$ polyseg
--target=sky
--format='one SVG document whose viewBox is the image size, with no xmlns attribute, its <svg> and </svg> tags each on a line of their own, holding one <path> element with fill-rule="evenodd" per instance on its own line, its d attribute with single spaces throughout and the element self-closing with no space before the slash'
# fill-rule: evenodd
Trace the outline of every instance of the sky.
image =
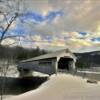
<svg viewBox="0 0 100 100">
<path fill-rule="evenodd" d="M 39 46 L 42 49 L 53 50 L 53 51 L 61 49 L 69 48 L 71 51 L 76 52 L 88 52 L 93 51 L 100 50 L 100 0 L 18 0 L 16 1 L 20 1 L 19 6 L 23 15 L 17 18 L 17 20 L 13 22 L 11 26 L 6 35 L 21 35 L 21 37 L 15 38 L 9 38 L 5 39 L 2 43 L 3 45 L 7 45 L 15 42 L 16 40 L 16 44 L 14 45 L 20 45 L 25 47 L 32 48 Z M 5 27 L 5 21 L 3 21 L 3 16 L 0 15 L 0 21 Z M 9 19 L 12 14 L 11 12 L 11 15 L 7 17 Z M 12 3 L 9 4 L 13 4 L 13 1 L 9 1 Z M 14 11 L 9 10 L 12 12 Z M 17 4 L 16 2 L 15 6 Z M 4 7 L 7 8 L 7 6 Z M 20 39 L 20 43 L 19 41 Z"/>
</svg>

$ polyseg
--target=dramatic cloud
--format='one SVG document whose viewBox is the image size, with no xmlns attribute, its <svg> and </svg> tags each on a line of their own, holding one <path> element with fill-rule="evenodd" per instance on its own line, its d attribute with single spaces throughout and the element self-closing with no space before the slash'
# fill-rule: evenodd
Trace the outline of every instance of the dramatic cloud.
<svg viewBox="0 0 100 100">
<path fill-rule="evenodd" d="M 30 47 L 30 42 L 33 47 L 34 47 L 38 46 L 45 49 L 53 50 L 66 48 L 70 48 L 72 51 L 77 52 L 81 52 L 95 50 L 99 50 L 100 48 L 100 1 L 98 0 L 22 0 L 22 8 L 24 9 L 23 12 L 23 16 L 19 17 L 16 22 L 13 23 L 9 30 L 8 34 L 20 34 L 25 36 L 24 40 L 23 38 L 21 43 L 23 46 Z M 3 19 L 3 16 L 0 16 L 0 19 Z"/>
<path fill-rule="evenodd" d="M 3 45 L 9 45 L 15 43 L 15 40 L 10 38 L 6 38 L 8 39 L 4 39 L 2 42 Z"/>
</svg>

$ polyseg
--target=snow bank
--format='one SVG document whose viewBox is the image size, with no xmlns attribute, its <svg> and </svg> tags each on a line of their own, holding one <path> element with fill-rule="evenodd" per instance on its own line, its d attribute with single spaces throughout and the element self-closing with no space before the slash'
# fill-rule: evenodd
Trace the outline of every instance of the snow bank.
<svg viewBox="0 0 100 100">
<path fill-rule="evenodd" d="M 86 83 L 86 79 L 82 79 L 81 77 L 74 76 L 66 74 L 58 74 L 57 76 L 55 75 L 51 76 L 49 81 L 48 81 L 41 85 L 38 89 L 31 91 L 28 92 L 21 95 L 6 99 L 4 100 L 99 100 L 100 98 L 100 83 L 96 84 L 92 84 Z"/>
</svg>

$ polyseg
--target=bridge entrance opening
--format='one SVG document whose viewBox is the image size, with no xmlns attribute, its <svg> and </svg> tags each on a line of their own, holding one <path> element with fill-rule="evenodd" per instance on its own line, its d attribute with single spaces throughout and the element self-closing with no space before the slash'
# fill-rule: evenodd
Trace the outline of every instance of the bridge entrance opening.
<svg viewBox="0 0 100 100">
<path fill-rule="evenodd" d="M 69 71 L 72 67 L 73 63 L 73 59 L 71 58 L 65 58 L 61 57 L 58 63 L 58 70 L 65 70 Z"/>
</svg>

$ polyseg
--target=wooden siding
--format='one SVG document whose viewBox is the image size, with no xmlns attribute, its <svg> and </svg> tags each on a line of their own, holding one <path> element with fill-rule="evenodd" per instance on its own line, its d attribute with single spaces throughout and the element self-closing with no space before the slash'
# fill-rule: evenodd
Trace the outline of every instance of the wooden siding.
<svg viewBox="0 0 100 100">
<path fill-rule="evenodd" d="M 25 62 L 21 63 L 23 62 L 19 63 L 19 68 L 32 70 L 35 71 L 47 74 L 51 75 L 51 74 L 55 73 L 55 67 L 56 59 L 55 58 L 49 59 L 48 59 L 36 61 Z"/>
</svg>

